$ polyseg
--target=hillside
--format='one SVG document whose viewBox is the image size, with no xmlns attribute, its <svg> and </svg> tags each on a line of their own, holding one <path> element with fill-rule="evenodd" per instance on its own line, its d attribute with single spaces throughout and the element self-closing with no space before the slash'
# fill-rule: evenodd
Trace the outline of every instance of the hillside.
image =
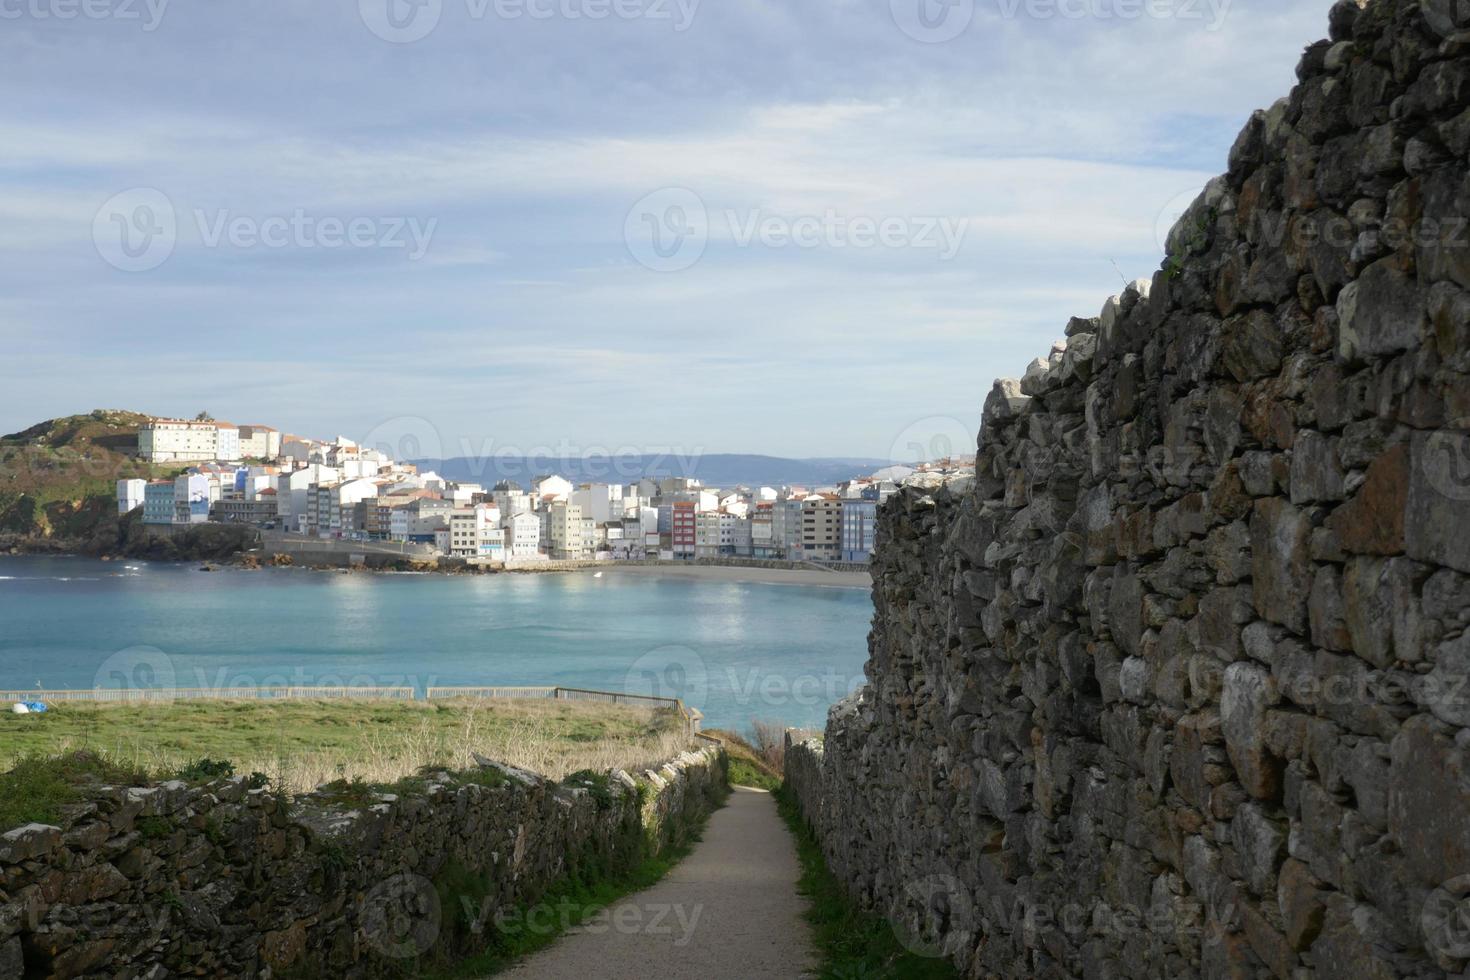
<svg viewBox="0 0 1470 980">
<path fill-rule="evenodd" d="M 118 479 L 173 475 L 177 468 L 156 468 L 134 459 L 138 429 L 147 416 L 126 411 L 98 410 L 89 413 L 44 421 L 21 432 L 0 437 L 0 533 L 47 538 L 90 538 L 100 526 L 115 518 L 115 484 Z"/>
<path fill-rule="evenodd" d="M 161 559 L 222 559 L 248 546 L 248 530 L 205 525 L 171 537 L 150 534 L 136 513 L 120 519 L 116 512 L 116 480 L 127 478 L 166 478 L 182 472 L 183 466 L 154 466 L 134 459 L 138 428 L 149 416 L 126 411 L 96 410 L 91 413 L 49 420 L 0 438 L 0 550 L 81 552 Z"/>
</svg>

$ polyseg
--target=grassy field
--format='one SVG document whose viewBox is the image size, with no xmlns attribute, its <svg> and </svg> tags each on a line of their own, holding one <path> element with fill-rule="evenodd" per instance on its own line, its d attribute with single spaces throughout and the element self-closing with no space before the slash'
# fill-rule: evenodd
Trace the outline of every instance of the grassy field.
<svg viewBox="0 0 1470 980">
<path fill-rule="evenodd" d="M 31 757 L 86 751 L 126 771 L 177 773 L 204 758 L 229 762 L 238 773 L 262 772 L 276 788 L 297 794 L 337 780 L 389 783 L 410 775 L 423 766 L 471 767 L 474 753 L 560 779 L 573 772 L 619 767 L 636 771 L 672 757 L 689 745 L 680 720 L 673 713 L 594 703 L 545 700 L 423 702 L 365 701 L 181 701 L 157 704 L 62 703 L 43 715 L 0 715 L 0 773 Z"/>
</svg>

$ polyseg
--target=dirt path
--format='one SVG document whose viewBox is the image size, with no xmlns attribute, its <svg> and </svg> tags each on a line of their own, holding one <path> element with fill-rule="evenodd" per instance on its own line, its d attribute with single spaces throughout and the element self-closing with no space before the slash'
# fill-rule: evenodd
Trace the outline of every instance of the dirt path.
<svg viewBox="0 0 1470 980">
<path fill-rule="evenodd" d="M 751 980 L 755 978 L 802 978 L 813 959 L 809 930 L 802 916 L 806 905 L 795 890 L 800 871 L 793 842 L 769 793 L 737 787 L 727 807 L 714 814 L 697 848 L 658 884 L 621 901 L 505 975 L 523 980 Z"/>
</svg>

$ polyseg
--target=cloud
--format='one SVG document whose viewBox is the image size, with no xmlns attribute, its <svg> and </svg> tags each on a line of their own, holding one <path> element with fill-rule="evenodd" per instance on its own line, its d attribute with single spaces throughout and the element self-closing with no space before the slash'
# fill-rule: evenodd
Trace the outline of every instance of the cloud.
<svg viewBox="0 0 1470 980">
<path fill-rule="evenodd" d="M 390 411 L 432 417 L 448 432 L 547 444 L 563 438 L 818 455 L 884 455 L 891 436 L 925 415 L 976 417 L 992 376 L 1018 373 L 1060 333 L 1067 315 L 1095 313 L 1108 293 L 1157 267 L 1160 211 L 1218 171 L 1246 114 L 1285 92 L 1301 47 L 1324 29 L 1326 3 L 1235 0 L 1216 31 L 1183 21 L 1004 17 L 1002 0 L 978 0 L 976 21 L 949 44 L 924 45 L 898 30 L 887 1 L 702 3 L 688 32 L 651 21 L 472 18 L 464 0 L 445 0 L 443 21 L 418 44 L 390 45 L 365 28 L 354 3 L 303 4 L 254 0 L 233 5 L 170 5 L 156 32 L 125 23 L 25 21 L 0 39 L 0 84 L 21 96 L 0 132 L 0 342 L 20 354 L 0 366 L 0 430 L 103 404 L 179 412 L 203 401 L 215 412 L 309 432 L 365 432 Z M 209 248 L 198 231 L 197 211 L 263 221 L 303 211 L 316 218 L 435 221 L 421 260 L 390 248 Z M 921 248 L 741 246 L 730 223 L 833 217 L 847 228 L 856 219 L 950 220 L 965 229 L 951 261 Z M 124 273 L 104 263 L 91 235 L 99 205 L 133 186 L 162 190 L 176 210 L 179 236 L 167 261 L 149 273 Z M 623 239 L 634 202 L 665 186 L 693 190 L 707 212 L 710 236 L 700 261 L 681 273 L 650 272 Z"/>
</svg>

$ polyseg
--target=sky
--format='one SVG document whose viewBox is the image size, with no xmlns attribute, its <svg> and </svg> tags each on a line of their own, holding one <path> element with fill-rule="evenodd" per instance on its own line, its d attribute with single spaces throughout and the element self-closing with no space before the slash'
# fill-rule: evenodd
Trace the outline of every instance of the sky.
<svg viewBox="0 0 1470 980">
<path fill-rule="evenodd" d="M 1326 34 L 1326 0 L 233 0 L 0 0 L 0 382 L 0 433 L 99 407 L 226 419 L 444 457 L 512 453 L 735 452 L 906 460 L 971 449 L 993 378 L 1019 375 L 1061 335 L 1068 316 L 1095 314 L 1124 281 L 1152 276 L 1171 220 L 1216 172 L 1249 114 L 1288 93 L 1302 48 Z"/>
</svg>

